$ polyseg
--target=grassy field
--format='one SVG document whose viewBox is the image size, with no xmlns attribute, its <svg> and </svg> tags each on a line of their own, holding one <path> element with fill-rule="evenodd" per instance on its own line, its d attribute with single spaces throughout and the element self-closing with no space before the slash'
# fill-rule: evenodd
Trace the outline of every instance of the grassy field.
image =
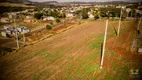
<svg viewBox="0 0 142 80">
<path fill-rule="evenodd" d="M 130 46 L 132 41 L 135 37 L 135 32 L 132 25 L 136 25 L 134 21 L 123 21 L 121 27 L 121 32 L 119 37 L 116 37 L 116 34 L 114 30 L 114 26 L 117 30 L 118 22 L 119 21 L 109 21 L 109 25 L 107 38 L 107 42 L 105 55 L 103 69 L 100 69 L 101 49 L 101 43 L 103 42 L 105 23 L 105 21 L 86 21 L 86 22 L 69 30 L 52 37 L 36 44 L 28 46 L 14 53 L 10 53 L 0 58 L 0 68 L 1 66 L 0 73 L 0 78 L 3 80 L 10 80 L 8 79 L 21 80 L 128 80 L 130 79 L 129 74 L 130 76 L 130 69 L 134 69 L 138 68 L 140 64 L 138 59 L 136 63 L 135 61 L 137 56 L 136 54 L 134 58 L 133 55 L 130 51 Z M 136 64 L 138 65 L 133 65 Z"/>
</svg>

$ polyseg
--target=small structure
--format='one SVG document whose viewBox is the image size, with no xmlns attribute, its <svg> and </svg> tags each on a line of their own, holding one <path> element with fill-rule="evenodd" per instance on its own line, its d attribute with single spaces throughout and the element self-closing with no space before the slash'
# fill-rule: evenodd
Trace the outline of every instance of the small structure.
<svg viewBox="0 0 142 80">
<path fill-rule="evenodd" d="M 6 37 L 7 37 L 6 32 L 5 30 L 0 30 L 1 34 L 1 36 Z"/>
<path fill-rule="evenodd" d="M 17 27 L 16 28 L 11 26 L 4 26 L 4 27 L 0 32 L 1 32 L 1 36 L 6 37 L 11 37 L 16 35 L 16 31 L 18 35 L 19 34 L 20 35 L 21 34 L 25 34 L 30 33 L 30 31 L 27 27 L 23 26 Z"/>
<path fill-rule="evenodd" d="M 13 12 L 9 13 L 7 13 L 10 19 L 15 18 L 17 15 L 17 13 Z"/>
<path fill-rule="evenodd" d="M 25 19 L 24 22 L 27 23 L 35 23 L 37 21 L 34 19 Z"/>
<path fill-rule="evenodd" d="M 66 13 L 66 17 L 73 17 L 73 14 L 72 13 L 68 13 L 67 15 Z"/>
<path fill-rule="evenodd" d="M 44 21 L 48 21 L 47 20 L 51 21 L 55 20 L 55 18 L 51 16 L 43 18 Z"/>
<path fill-rule="evenodd" d="M 142 54 L 142 48 L 139 48 L 138 51 L 139 54 Z"/>
<path fill-rule="evenodd" d="M 7 18 L 1 18 L 1 22 L 4 23 L 9 23 L 13 21 Z"/>
<path fill-rule="evenodd" d="M 94 19 L 94 17 L 91 13 L 89 16 L 90 19 Z"/>
<path fill-rule="evenodd" d="M 34 17 L 31 16 L 26 16 L 26 19 L 30 19 Z"/>
</svg>

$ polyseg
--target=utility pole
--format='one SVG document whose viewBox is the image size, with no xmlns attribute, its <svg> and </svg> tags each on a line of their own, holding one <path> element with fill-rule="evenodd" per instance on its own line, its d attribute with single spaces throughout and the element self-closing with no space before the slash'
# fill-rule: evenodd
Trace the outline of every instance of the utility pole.
<svg viewBox="0 0 142 80">
<path fill-rule="evenodd" d="M 105 48 L 107 35 L 108 24 L 108 20 L 106 20 L 106 21 L 105 34 L 104 38 L 103 47 L 102 55 L 101 60 L 101 64 L 100 69 L 102 69 L 104 58 Z"/>
<path fill-rule="evenodd" d="M 117 34 L 118 37 L 120 33 L 121 22 L 122 16 L 122 6 L 121 8 L 120 17 L 119 22 Z"/>
<path fill-rule="evenodd" d="M 17 49 L 19 49 L 19 44 L 17 31 L 15 19 L 14 17 L 14 21 L 16 33 L 16 37 Z"/>
</svg>

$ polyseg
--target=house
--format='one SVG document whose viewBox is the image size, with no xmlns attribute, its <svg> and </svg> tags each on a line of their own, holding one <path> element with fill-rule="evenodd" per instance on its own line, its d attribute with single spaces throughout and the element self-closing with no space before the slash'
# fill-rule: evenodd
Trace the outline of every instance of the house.
<svg viewBox="0 0 142 80">
<path fill-rule="evenodd" d="M 44 21 L 50 20 L 51 21 L 55 20 L 55 18 L 51 16 L 43 18 Z"/>
<path fill-rule="evenodd" d="M 6 37 L 7 37 L 6 32 L 4 29 L 2 30 L 0 30 L 1 34 L 1 36 Z"/>
<path fill-rule="evenodd" d="M 89 16 L 90 19 L 94 19 L 94 17 L 91 13 Z"/>
<path fill-rule="evenodd" d="M 66 17 L 73 17 L 73 14 L 72 13 L 68 13 L 67 12 Z"/>
<path fill-rule="evenodd" d="M 5 27 L 1 30 L 0 31 L 2 36 L 7 37 L 11 37 L 16 35 L 16 33 L 20 35 L 21 34 L 25 34 L 30 33 L 30 31 L 27 27 L 23 26 L 17 27 L 16 28 L 11 26 L 3 26 Z"/>
<path fill-rule="evenodd" d="M 24 22 L 27 23 L 33 23 L 38 22 L 34 19 L 24 19 Z"/>
<path fill-rule="evenodd" d="M 1 23 L 9 23 L 13 21 L 7 18 L 1 18 L 0 22 L 1 20 Z"/>
<path fill-rule="evenodd" d="M 34 17 L 31 16 L 26 16 L 26 19 L 30 19 Z"/>
<path fill-rule="evenodd" d="M 17 17 L 17 13 L 13 12 L 9 13 L 7 13 L 10 19 L 15 18 Z"/>
<path fill-rule="evenodd" d="M 138 9 L 136 9 L 136 11 L 137 13 L 142 14 L 142 11 Z"/>
</svg>

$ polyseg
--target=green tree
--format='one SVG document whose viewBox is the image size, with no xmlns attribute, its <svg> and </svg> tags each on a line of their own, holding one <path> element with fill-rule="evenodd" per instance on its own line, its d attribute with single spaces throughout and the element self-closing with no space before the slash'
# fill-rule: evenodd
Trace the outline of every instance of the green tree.
<svg viewBox="0 0 142 80">
<path fill-rule="evenodd" d="M 94 17 L 95 21 L 97 19 L 99 19 L 99 15 L 97 14 L 95 14 Z"/>
<path fill-rule="evenodd" d="M 86 19 L 90 17 L 88 17 L 88 13 L 87 9 L 83 9 L 82 14 L 82 19 Z"/>
<path fill-rule="evenodd" d="M 46 25 L 46 29 L 49 30 L 53 29 L 52 28 L 50 25 Z"/>
<path fill-rule="evenodd" d="M 61 22 L 59 18 L 57 18 L 56 21 L 57 23 Z"/>
<path fill-rule="evenodd" d="M 41 13 L 36 13 L 35 15 L 34 13 L 34 18 L 39 19 L 44 15 Z"/>
<path fill-rule="evenodd" d="M 66 14 L 64 12 L 62 16 L 64 18 L 66 18 Z"/>
</svg>

